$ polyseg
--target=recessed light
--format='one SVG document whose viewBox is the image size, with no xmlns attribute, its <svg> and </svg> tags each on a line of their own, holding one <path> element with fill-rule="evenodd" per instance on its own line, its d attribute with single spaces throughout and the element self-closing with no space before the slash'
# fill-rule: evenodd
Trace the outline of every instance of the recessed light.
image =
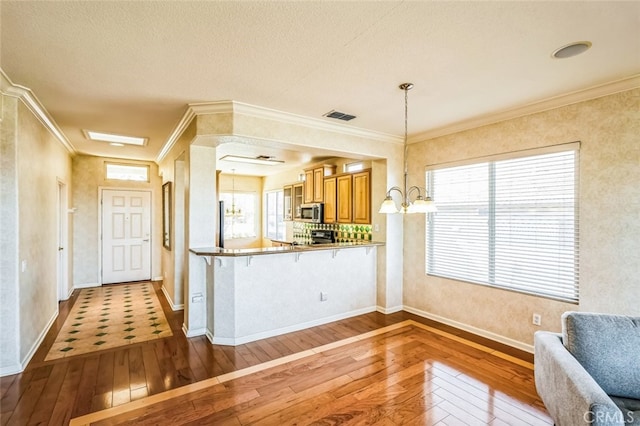
<svg viewBox="0 0 640 426">
<path fill-rule="evenodd" d="M 265 165 L 275 165 L 280 164 L 285 162 L 281 160 L 276 160 L 269 156 L 247 157 L 231 155 L 226 155 L 219 160 L 247 163 Z"/>
<path fill-rule="evenodd" d="M 111 142 L 110 144 L 111 146 L 122 147 L 125 145 L 122 143 Z"/>
<path fill-rule="evenodd" d="M 127 144 L 131 145 L 144 146 L 147 142 L 147 138 L 137 137 L 106 133 L 87 130 L 82 130 L 87 138 L 94 141 L 107 142 L 114 144 Z M 120 145 L 114 145 L 117 146 L 122 146 Z"/>
<path fill-rule="evenodd" d="M 557 49 L 552 53 L 552 57 L 558 59 L 563 59 L 573 57 L 585 52 L 592 46 L 592 43 L 588 41 L 581 41 L 577 42 L 571 43 Z"/>
</svg>

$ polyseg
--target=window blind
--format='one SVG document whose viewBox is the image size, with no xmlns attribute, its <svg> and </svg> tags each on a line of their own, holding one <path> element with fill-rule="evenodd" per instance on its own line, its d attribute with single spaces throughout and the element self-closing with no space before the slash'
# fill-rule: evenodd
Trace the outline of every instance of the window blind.
<svg viewBox="0 0 640 426">
<path fill-rule="evenodd" d="M 427 177 L 431 192 L 438 205 L 438 211 L 427 224 L 427 274 L 477 283 L 572 302 L 578 302 L 578 260 L 577 149 L 569 149 L 564 151 L 529 155 L 522 157 L 487 161 L 427 171 Z"/>
</svg>

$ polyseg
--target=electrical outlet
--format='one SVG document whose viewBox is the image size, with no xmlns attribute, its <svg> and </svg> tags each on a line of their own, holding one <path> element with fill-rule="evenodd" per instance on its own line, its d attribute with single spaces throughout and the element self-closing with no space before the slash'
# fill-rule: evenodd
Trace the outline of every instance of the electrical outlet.
<svg viewBox="0 0 640 426">
<path fill-rule="evenodd" d="M 320 301 L 327 301 L 328 299 L 328 294 L 325 292 L 321 292 L 320 295 Z"/>
<path fill-rule="evenodd" d="M 536 313 L 534 313 L 532 317 L 532 321 L 533 325 L 540 326 L 541 326 L 541 315 Z"/>
</svg>

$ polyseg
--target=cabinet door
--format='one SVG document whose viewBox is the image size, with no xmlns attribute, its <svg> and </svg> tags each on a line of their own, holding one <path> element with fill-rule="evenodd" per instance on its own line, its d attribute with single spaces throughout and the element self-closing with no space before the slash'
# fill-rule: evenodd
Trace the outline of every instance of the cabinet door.
<svg viewBox="0 0 640 426">
<path fill-rule="evenodd" d="M 314 202 L 314 172 L 311 168 L 310 170 L 305 170 L 304 194 L 304 203 L 310 203 Z"/>
<path fill-rule="evenodd" d="M 337 220 L 336 214 L 337 216 L 337 182 L 336 177 L 332 177 L 323 179 L 324 189 L 324 223 L 335 223 Z"/>
<path fill-rule="evenodd" d="M 352 223 L 352 176 L 350 175 L 337 176 L 337 221 L 341 223 Z"/>
<path fill-rule="evenodd" d="M 370 171 L 368 170 L 353 174 L 353 222 L 360 224 L 371 224 L 371 194 Z"/>
<path fill-rule="evenodd" d="M 313 183 L 314 181 L 313 200 L 315 202 L 323 202 L 324 198 L 324 168 L 317 168 L 313 170 Z"/>
</svg>

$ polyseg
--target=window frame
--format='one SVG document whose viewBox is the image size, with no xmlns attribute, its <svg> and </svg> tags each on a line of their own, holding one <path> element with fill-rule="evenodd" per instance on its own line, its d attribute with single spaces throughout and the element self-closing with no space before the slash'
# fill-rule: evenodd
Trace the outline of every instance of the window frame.
<svg viewBox="0 0 640 426">
<path fill-rule="evenodd" d="M 228 226 L 225 212 L 221 212 L 225 217 L 225 221 L 224 232 L 225 230 L 224 240 L 254 239 L 258 238 L 259 233 L 258 230 L 258 220 L 256 220 L 256 215 L 259 214 L 258 197 L 258 193 L 251 191 L 220 191 L 220 200 L 225 201 L 225 211 L 229 206 L 226 202 L 225 198 L 228 196 L 233 198 L 234 197 L 246 195 L 252 196 L 253 200 L 253 209 L 252 232 L 250 235 L 244 236 L 234 236 L 233 231 L 233 226 Z M 232 233 L 228 235 L 225 234 L 228 230 Z M 235 219 L 231 218 L 231 222 Z"/>
<path fill-rule="evenodd" d="M 286 227 L 284 219 L 284 189 L 273 189 L 275 190 L 265 191 L 264 198 L 264 216 L 265 220 L 264 231 L 264 238 L 274 240 L 284 240 L 286 236 Z M 269 195 L 275 195 L 276 219 L 276 224 L 275 237 L 270 235 L 269 216 Z"/>
<path fill-rule="evenodd" d="M 140 182 L 150 182 L 150 166 L 147 164 L 124 163 L 105 161 L 104 164 L 104 179 L 108 181 L 117 181 Z M 113 177 L 109 177 L 109 170 L 110 166 L 118 167 L 142 169 L 146 169 L 146 180 L 134 179 L 122 179 Z"/>
<path fill-rule="evenodd" d="M 451 272 L 446 270 L 458 269 L 482 275 L 484 264 L 476 270 L 474 266 L 457 264 L 454 260 L 449 267 L 444 267 L 445 273 L 433 266 L 438 243 L 442 251 L 443 242 L 435 243 L 434 231 L 437 226 L 437 216 L 443 212 L 427 215 L 425 230 L 425 273 L 430 276 L 434 276 L 516 292 L 575 304 L 579 303 L 579 155 L 580 142 L 574 142 L 541 148 L 507 153 L 455 162 L 432 165 L 425 168 L 426 185 L 437 204 L 439 198 L 432 173 L 445 169 L 449 170 L 462 166 L 471 166 L 463 170 L 471 169 L 475 166 L 487 166 L 486 177 L 488 203 L 486 214 L 487 229 L 486 248 L 486 280 L 464 278 L 465 272 Z M 510 226 L 507 231 L 500 227 L 496 237 L 496 227 L 512 214 L 512 210 L 508 207 L 506 215 L 502 208 L 500 213 L 496 213 L 496 205 L 503 206 L 500 201 L 504 202 L 504 194 L 511 195 L 518 193 L 500 189 L 505 182 L 510 183 L 506 178 L 499 180 L 495 177 L 496 163 L 506 164 L 510 160 L 525 160 L 529 158 L 563 152 L 573 152 L 573 170 L 565 172 L 574 179 L 566 191 L 573 194 L 573 200 L 561 203 L 567 213 L 573 205 L 573 214 L 565 213 L 565 217 L 572 217 L 569 229 L 558 233 L 557 246 L 553 246 L 553 250 L 562 248 L 573 255 L 564 263 L 558 262 L 557 267 L 564 267 L 563 272 L 570 271 L 574 275 L 553 288 L 552 279 L 537 286 L 520 282 L 515 278 L 507 285 L 503 279 L 495 279 L 496 265 L 502 265 L 502 272 L 511 270 L 503 266 L 514 257 L 510 252 L 496 259 L 496 248 L 508 246 L 513 242 L 528 241 L 521 231 L 512 231 Z M 537 222 L 539 218 L 545 218 L 548 213 L 543 210 L 529 219 L 526 223 L 534 233 L 543 230 Z M 529 205 L 534 201 L 541 202 L 537 197 L 516 203 L 513 212 L 518 212 L 519 205 Z M 482 243 L 484 236 L 474 233 L 470 242 Z M 529 258 L 525 258 L 523 263 L 538 260 L 534 254 Z M 563 246 L 562 237 L 569 235 L 568 243 Z M 439 263 L 450 259 L 441 253 Z M 545 193 L 546 200 L 553 204 L 553 197 Z M 540 172 L 534 176 L 539 179 L 544 179 L 544 174 Z M 536 272 L 521 276 L 534 277 L 540 274 Z M 456 206 L 472 205 L 462 202 Z M 466 218 L 462 215 L 461 221 L 465 224 Z"/>
</svg>

